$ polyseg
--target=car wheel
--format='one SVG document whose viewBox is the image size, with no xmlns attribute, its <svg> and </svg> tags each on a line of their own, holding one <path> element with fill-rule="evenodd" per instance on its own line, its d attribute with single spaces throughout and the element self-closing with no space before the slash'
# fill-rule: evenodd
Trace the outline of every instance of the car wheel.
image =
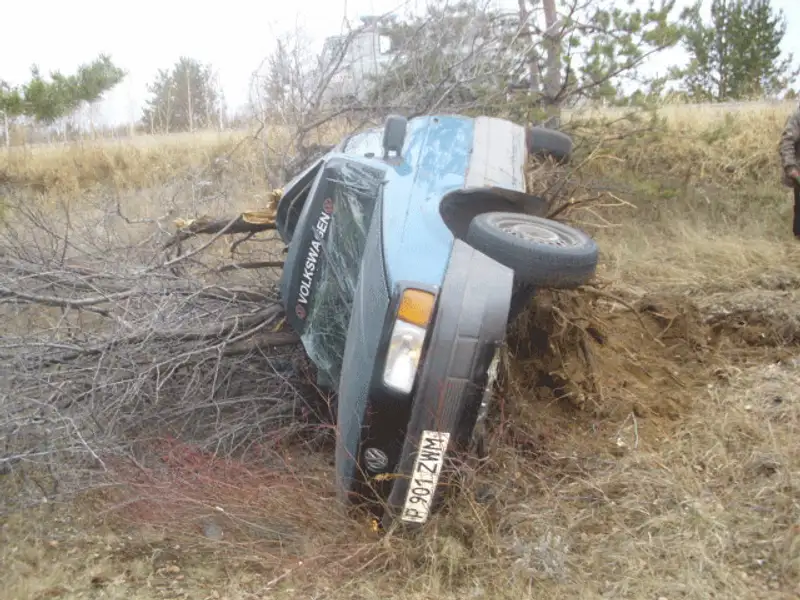
<svg viewBox="0 0 800 600">
<path fill-rule="evenodd" d="M 513 270 L 519 280 L 538 287 L 573 288 L 587 283 L 595 273 L 598 260 L 598 248 L 593 239 L 581 231 L 556 221 L 519 213 L 492 212 L 479 215 L 470 223 L 466 241 L 474 248 Z"/>
<path fill-rule="evenodd" d="M 560 163 L 567 163 L 572 153 L 573 145 L 572 138 L 564 132 L 539 126 L 526 128 L 526 141 L 529 154 L 535 157 L 551 157 Z"/>
</svg>

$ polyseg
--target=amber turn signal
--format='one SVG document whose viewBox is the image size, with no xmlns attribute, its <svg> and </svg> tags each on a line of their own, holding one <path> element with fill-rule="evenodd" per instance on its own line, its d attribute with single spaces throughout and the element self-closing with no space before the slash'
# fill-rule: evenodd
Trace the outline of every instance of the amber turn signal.
<svg viewBox="0 0 800 600">
<path fill-rule="evenodd" d="M 398 311 L 398 319 L 424 328 L 428 325 L 432 317 L 435 300 L 435 296 L 428 292 L 415 289 L 406 289 L 403 293 Z"/>
</svg>

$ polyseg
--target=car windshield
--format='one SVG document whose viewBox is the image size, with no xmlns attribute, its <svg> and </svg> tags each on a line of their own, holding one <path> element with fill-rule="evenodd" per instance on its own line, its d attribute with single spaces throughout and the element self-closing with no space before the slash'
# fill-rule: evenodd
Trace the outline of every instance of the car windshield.
<svg viewBox="0 0 800 600">
<path fill-rule="evenodd" d="M 334 387 L 338 386 L 346 341 L 347 332 L 367 236 L 377 198 L 380 193 L 384 170 L 349 160 L 342 160 L 326 169 L 326 202 L 333 201 L 333 210 L 321 250 L 317 287 L 310 304 L 302 337 L 303 344 L 319 371 L 319 384 Z"/>
</svg>

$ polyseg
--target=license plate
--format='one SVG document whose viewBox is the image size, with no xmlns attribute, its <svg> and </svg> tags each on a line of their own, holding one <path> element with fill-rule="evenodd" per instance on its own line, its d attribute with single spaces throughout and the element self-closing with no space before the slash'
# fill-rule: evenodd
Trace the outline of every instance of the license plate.
<svg viewBox="0 0 800 600">
<path fill-rule="evenodd" d="M 408 491 L 401 515 L 401 520 L 407 522 L 421 524 L 428 519 L 437 486 L 450 436 L 450 432 L 441 432 L 424 430 L 421 435 L 419 448 L 410 479 Z"/>
</svg>

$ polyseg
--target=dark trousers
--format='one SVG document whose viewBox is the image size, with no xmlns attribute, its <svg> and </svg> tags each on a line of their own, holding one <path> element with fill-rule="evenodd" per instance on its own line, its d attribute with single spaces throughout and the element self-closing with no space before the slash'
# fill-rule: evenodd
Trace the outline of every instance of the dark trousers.
<svg viewBox="0 0 800 600">
<path fill-rule="evenodd" d="M 794 196 L 793 230 L 794 235 L 800 239 L 800 185 L 796 181 L 793 186 Z"/>
</svg>

